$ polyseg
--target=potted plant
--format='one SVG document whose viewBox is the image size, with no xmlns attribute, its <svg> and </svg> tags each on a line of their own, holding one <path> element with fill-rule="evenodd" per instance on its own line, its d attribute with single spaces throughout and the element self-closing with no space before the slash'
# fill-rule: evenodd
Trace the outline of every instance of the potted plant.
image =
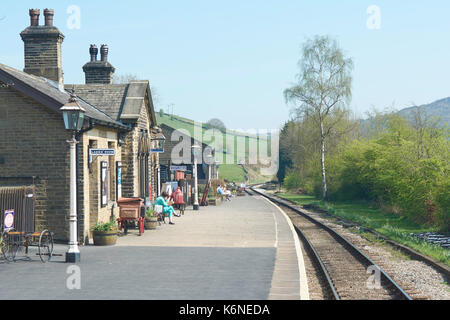
<svg viewBox="0 0 450 320">
<path fill-rule="evenodd" d="M 149 229 L 156 229 L 157 227 L 158 221 L 158 217 L 154 211 L 153 208 L 149 208 L 146 213 L 145 221 L 144 224 L 144 228 L 148 230 Z"/>
<path fill-rule="evenodd" d="M 98 221 L 94 227 L 92 227 L 94 245 L 101 246 L 113 245 L 116 244 L 117 236 L 118 231 L 116 223 L 112 222 L 108 222 L 104 223 Z"/>
</svg>

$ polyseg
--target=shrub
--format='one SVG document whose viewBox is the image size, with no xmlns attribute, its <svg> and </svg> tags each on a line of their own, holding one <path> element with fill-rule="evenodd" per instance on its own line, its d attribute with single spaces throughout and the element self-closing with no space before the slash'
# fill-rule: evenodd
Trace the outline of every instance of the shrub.
<svg viewBox="0 0 450 320">
<path fill-rule="evenodd" d="M 290 171 L 286 176 L 284 180 L 284 185 L 286 189 L 290 190 L 297 189 L 301 187 L 301 180 L 299 174 L 294 171 Z"/>
</svg>

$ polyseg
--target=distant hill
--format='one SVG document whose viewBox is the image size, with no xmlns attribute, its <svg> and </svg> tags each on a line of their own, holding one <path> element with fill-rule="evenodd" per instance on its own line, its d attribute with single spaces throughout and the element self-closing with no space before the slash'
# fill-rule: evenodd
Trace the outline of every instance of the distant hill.
<svg viewBox="0 0 450 320">
<path fill-rule="evenodd" d="M 425 114 L 429 117 L 434 118 L 441 118 L 444 123 L 450 124 L 450 97 L 438 100 L 429 104 L 423 105 L 420 106 Z M 398 113 L 398 114 L 412 120 L 413 111 L 415 107 L 410 107 L 402 109 Z"/>
<path fill-rule="evenodd" d="M 450 125 L 450 97 L 441 99 L 431 103 L 419 106 L 422 110 L 426 118 L 433 120 L 438 120 L 440 125 L 444 125 L 445 124 Z M 407 119 L 412 123 L 414 119 L 415 106 L 402 109 L 396 113 Z M 370 130 L 374 128 L 374 123 L 373 119 L 369 118 L 369 119 L 360 120 L 363 135 L 367 134 Z"/>
</svg>

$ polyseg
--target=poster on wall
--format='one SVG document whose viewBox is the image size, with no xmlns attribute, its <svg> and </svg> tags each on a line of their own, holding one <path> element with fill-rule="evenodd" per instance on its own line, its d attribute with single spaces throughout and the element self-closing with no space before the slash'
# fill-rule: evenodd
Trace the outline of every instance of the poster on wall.
<svg viewBox="0 0 450 320">
<path fill-rule="evenodd" d="M 116 164 L 117 187 L 117 191 L 116 189 L 117 196 L 116 198 L 118 199 L 122 197 L 122 165 L 121 161 L 117 161 Z"/>
<path fill-rule="evenodd" d="M 10 229 L 14 227 L 14 210 L 12 209 L 10 210 L 5 210 L 4 217 L 4 229 Z"/>
<path fill-rule="evenodd" d="M 107 170 L 108 166 L 107 162 L 103 161 L 101 163 L 101 206 L 103 207 L 107 206 L 108 196 L 108 177 Z"/>
</svg>

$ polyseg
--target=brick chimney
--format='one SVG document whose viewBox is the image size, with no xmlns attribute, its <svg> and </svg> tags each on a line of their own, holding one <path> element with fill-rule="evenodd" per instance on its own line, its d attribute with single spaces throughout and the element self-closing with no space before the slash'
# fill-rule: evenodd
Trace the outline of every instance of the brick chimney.
<svg viewBox="0 0 450 320">
<path fill-rule="evenodd" d="M 108 53 L 109 49 L 107 45 L 102 45 L 100 49 L 101 59 L 97 60 L 98 49 L 96 45 L 91 45 L 89 50 L 90 56 L 90 62 L 86 63 L 83 67 L 83 71 L 85 72 L 85 84 L 112 84 L 113 76 L 115 69 L 108 61 Z"/>
<path fill-rule="evenodd" d="M 53 24 L 54 9 L 44 9 L 45 25 L 39 25 L 39 21 L 40 9 L 29 9 L 30 21 L 30 25 L 19 34 L 24 42 L 24 51 L 25 59 L 24 72 L 49 79 L 57 82 L 63 84 L 63 77 L 61 51 L 61 45 L 65 37 Z"/>
</svg>

